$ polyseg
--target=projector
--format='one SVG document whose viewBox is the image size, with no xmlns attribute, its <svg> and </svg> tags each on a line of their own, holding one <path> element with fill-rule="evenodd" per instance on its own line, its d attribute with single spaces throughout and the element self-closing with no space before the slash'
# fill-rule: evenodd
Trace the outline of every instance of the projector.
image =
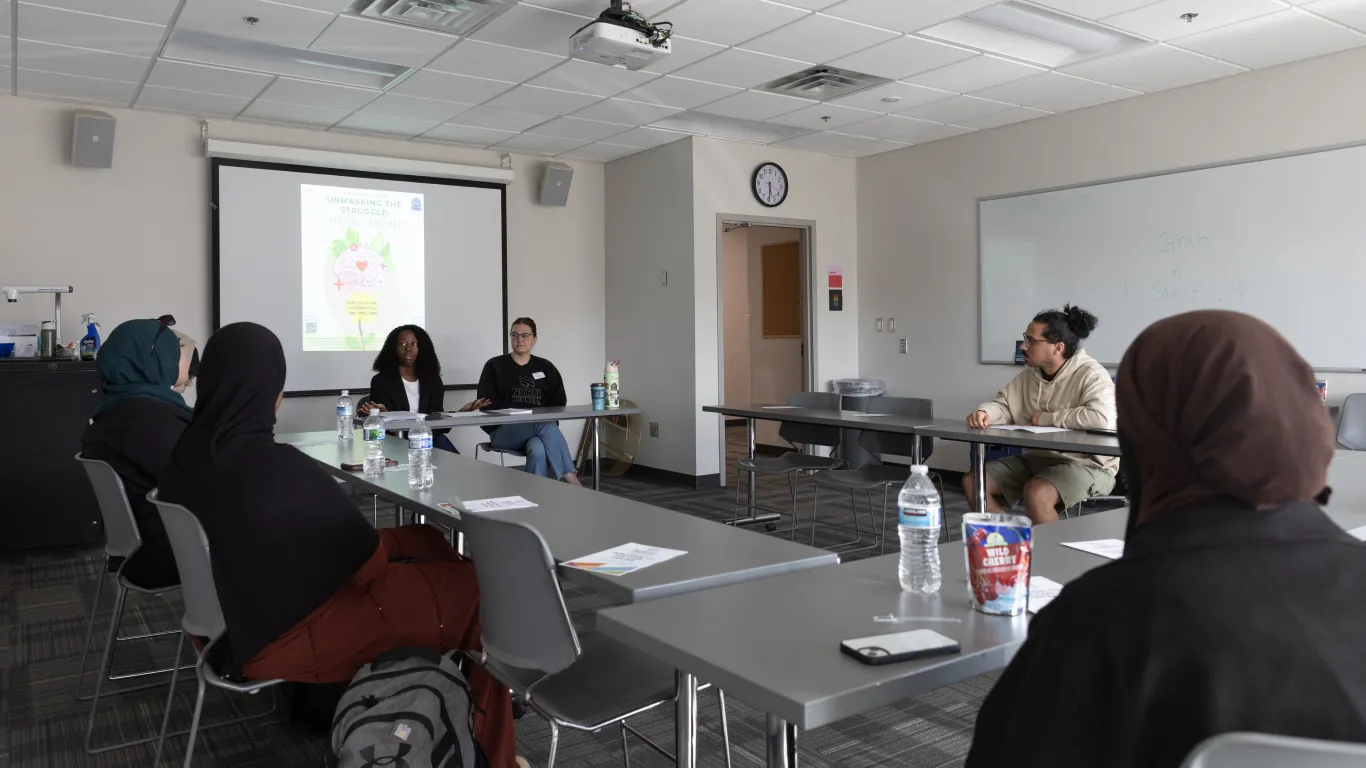
<svg viewBox="0 0 1366 768">
<path fill-rule="evenodd" d="M 667 22 L 651 23 L 620 0 L 613 0 L 610 8 L 602 12 L 598 19 L 575 32 L 570 39 L 570 57 L 620 68 L 638 70 L 671 52 L 672 25 Z"/>
</svg>

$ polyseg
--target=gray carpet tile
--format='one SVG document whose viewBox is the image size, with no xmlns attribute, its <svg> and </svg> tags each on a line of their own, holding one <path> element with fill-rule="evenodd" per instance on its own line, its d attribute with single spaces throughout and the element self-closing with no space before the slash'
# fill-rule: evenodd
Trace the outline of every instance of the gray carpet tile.
<svg viewBox="0 0 1366 768">
<path fill-rule="evenodd" d="M 27 555 L 0 561 L 0 768 L 141 767 L 151 765 L 152 746 L 137 746 L 93 756 L 83 750 L 89 705 L 75 700 L 75 680 L 89 608 L 101 564 L 100 552 Z M 812 768 L 894 765 L 914 768 L 962 765 L 978 707 L 996 677 L 985 675 L 800 736 L 801 763 Z M 291 730 L 281 708 L 270 716 L 202 731 L 194 763 L 201 768 L 322 766 L 326 742 Z M 733 488 L 696 491 L 632 477 L 607 479 L 604 491 L 708 519 L 727 520 L 733 515 Z M 93 734 L 97 744 L 154 735 L 165 710 L 165 676 L 154 689 L 112 696 L 102 703 Z M 598 734 L 564 733 L 559 765 L 591 767 L 621 765 L 620 731 L 610 729 Z M 764 761 L 764 714 L 733 698 L 728 703 L 735 766 L 762 766 Z M 176 628 L 179 600 L 173 592 L 164 599 L 140 594 L 130 597 L 124 620 L 125 635 Z M 175 649 L 175 636 L 121 643 L 113 665 L 116 673 L 168 666 Z M 210 690 L 203 719 L 209 725 L 270 710 L 272 695 L 234 696 Z M 714 768 L 724 765 L 715 691 L 701 693 L 700 765 Z M 550 730 L 532 714 L 517 723 L 518 750 L 535 765 L 545 765 Z M 592 629 L 596 612 L 612 603 L 599 596 L 566 585 L 566 597 L 576 625 L 584 632 Z M 631 724 L 669 749 L 673 743 L 671 710 L 662 708 L 634 719 Z M 786 480 L 762 477 L 758 482 L 758 503 L 778 510 L 792 508 Z M 847 525 L 852 518 L 849 496 L 826 491 L 821 496 L 822 519 Z M 188 727 L 194 685 L 180 684 L 172 709 L 172 731 Z M 811 483 L 798 482 L 799 541 L 810 541 Z M 107 585 L 96 623 L 90 666 L 96 665 L 113 603 Z M 863 499 L 859 503 L 859 527 L 865 545 L 881 522 L 880 495 L 876 496 L 872 516 Z M 669 762 L 631 738 L 630 755 L 633 766 L 665 766 Z M 816 545 L 830 547 L 853 537 L 853 532 L 822 524 L 815 530 Z M 967 507 L 960 492 L 949 486 L 944 504 L 953 532 Z M 163 765 L 179 764 L 185 739 L 173 738 Z M 744 430 L 729 429 L 731 461 L 739 457 Z M 895 512 L 887 520 L 888 551 L 896 551 Z M 394 508 L 381 504 L 381 525 L 393 524 Z M 369 517 L 372 497 L 357 495 L 357 506 Z M 876 554 L 868 550 L 844 554 L 845 561 Z M 86 674 L 86 690 L 94 686 L 93 674 Z"/>
</svg>

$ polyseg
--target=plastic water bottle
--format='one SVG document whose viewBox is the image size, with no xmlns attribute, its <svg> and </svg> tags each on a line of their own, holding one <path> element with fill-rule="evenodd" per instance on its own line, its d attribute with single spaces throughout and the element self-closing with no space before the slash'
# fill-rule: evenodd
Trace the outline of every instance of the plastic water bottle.
<svg viewBox="0 0 1366 768">
<path fill-rule="evenodd" d="M 370 414 L 363 423 L 363 438 L 365 445 L 364 472 L 368 475 L 377 475 L 383 473 L 385 466 L 385 458 L 383 448 L 383 442 L 386 437 L 383 420 L 378 409 L 372 409 Z"/>
<path fill-rule="evenodd" d="M 336 406 L 337 426 L 337 436 L 339 440 L 349 440 L 353 438 L 354 424 L 353 425 L 354 405 L 348 390 L 343 390 Z"/>
<path fill-rule="evenodd" d="M 911 474 L 899 494 L 898 499 L 901 552 L 899 567 L 899 581 L 903 591 L 932 594 L 939 591 L 942 581 L 939 548 L 939 541 L 942 524 L 942 507 L 940 495 L 928 476 L 928 466 L 916 465 L 911 468 Z"/>
<path fill-rule="evenodd" d="M 434 483 L 434 474 L 431 459 L 433 438 L 431 430 L 425 422 L 426 414 L 416 414 L 417 424 L 408 433 L 409 488 L 431 488 Z"/>
</svg>

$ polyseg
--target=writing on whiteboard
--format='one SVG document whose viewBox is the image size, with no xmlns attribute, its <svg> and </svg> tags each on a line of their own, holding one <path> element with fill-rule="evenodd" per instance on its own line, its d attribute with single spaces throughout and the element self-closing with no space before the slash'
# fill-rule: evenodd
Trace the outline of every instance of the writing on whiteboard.
<svg viewBox="0 0 1366 768">
<path fill-rule="evenodd" d="M 1206 246 L 1211 239 L 1206 236 L 1197 234 L 1191 235 L 1172 234 L 1164 231 L 1158 236 L 1158 251 L 1162 253 L 1175 253 L 1187 249 Z"/>
</svg>

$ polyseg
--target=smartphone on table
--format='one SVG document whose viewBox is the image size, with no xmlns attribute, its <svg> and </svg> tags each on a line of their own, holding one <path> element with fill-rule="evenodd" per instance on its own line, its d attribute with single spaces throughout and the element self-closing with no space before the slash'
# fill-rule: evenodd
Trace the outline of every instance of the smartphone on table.
<svg viewBox="0 0 1366 768">
<path fill-rule="evenodd" d="M 961 645 L 955 640 L 932 630 L 923 629 L 847 640 L 841 642 L 841 651 L 865 664 L 882 665 L 942 655 L 951 655 L 961 652 Z"/>
</svg>

